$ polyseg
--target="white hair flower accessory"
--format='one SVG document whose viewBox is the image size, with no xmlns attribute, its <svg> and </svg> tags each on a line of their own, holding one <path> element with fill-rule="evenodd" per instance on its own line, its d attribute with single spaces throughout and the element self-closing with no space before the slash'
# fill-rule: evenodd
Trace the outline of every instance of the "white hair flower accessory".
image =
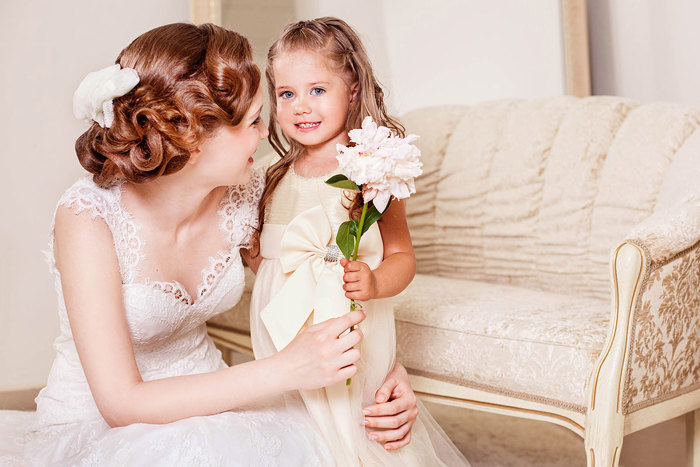
<svg viewBox="0 0 700 467">
<path fill-rule="evenodd" d="M 133 68 L 121 68 L 120 64 L 116 64 L 88 74 L 79 85 L 73 96 L 73 111 L 76 118 L 87 121 L 91 120 L 98 123 L 102 128 L 111 126 L 114 120 L 113 99 L 124 95 L 133 89 L 139 82 L 139 76 Z"/>
</svg>

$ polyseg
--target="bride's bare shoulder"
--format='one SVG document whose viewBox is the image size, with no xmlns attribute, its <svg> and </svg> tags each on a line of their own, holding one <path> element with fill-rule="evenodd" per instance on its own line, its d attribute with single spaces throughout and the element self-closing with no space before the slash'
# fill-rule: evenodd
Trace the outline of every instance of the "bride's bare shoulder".
<svg viewBox="0 0 700 467">
<path fill-rule="evenodd" d="M 93 216 L 90 211 L 76 212 L 70 205 L 61 205 L 57 208 L 54 229 L 54 255 L 57 267 L 62 273 L 67 263 L 85 263 L 99 261 L 108 264 L 112 263 L 112 257 L 116 262 L 116 254 L 111 232 L 107 224 L 103 218 Z"/>
</svg>

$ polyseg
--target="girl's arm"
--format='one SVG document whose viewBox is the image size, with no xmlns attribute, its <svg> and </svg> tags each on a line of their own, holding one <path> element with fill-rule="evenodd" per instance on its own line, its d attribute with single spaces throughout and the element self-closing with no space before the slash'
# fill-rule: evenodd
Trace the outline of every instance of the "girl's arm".
<svg viewBox="0 0 700 467">
<path fill-rule="evenodd" d="M 378 222 L 382 236 L 384 249 L 384 259 L 378 268 L 372 271 L 366 263 L 348 261 L 341 258 L 341 265 L 345 268 L 344 280 L 347 299 L 366 300 L 397 295 L 409 285 L 415 274 L 416 263 L 405 214 L 405 202 L 394 200 Z M 416 396 L 411 388 L 407 372 L 397 361 L 375 396 L 375 404 L 364 408 L 366 427 L 376 429 L 368 433 L 378 442 L 382 442 L 386 450 L 395 450 L 410 443 L 412 427 L 418 413 Z"/>
<path fill-rule="evenodd" d="M 393 200 L 378 222 L 382 237 L 384 250 L 384 260 L 373 272 L 365 262 L 341 260 L 341 265 L 345 268 L 344 281 L 344 288 L 347 298 L 363 301 L 378 298 L 383 298 L 397 295 L 409 285 L 415 275 L 416 265 L 415 258 L 405 214 L 405 202 L 398 200 Z"/>
<path fill-rule="evenodd" d="M 359 358 L 359 351 L 351 348 L 361 340 L 361 334 L 354 332 L 338 338 L 346 329 L 364 319 L 364 314 L 356 312 L 307 328 L 284 349 L 273 357 L 245 363 L 211 373 L 173 377 L 144 382 L 137 367 L 123 306 L 119 267 L 110 231 L 102 219 L 93 220 L 88 212 L 76 215 L 67 206 L 58 208 L 55 229 L 55 258 L 60 274 L 68 317 L 79 358 L 98 409 L 110 426 L 122 426 L 137 422 L 150 423 L 166 423 L 192 416 L 219 413 L 284 390 L 322 387 L 355 375 L 355 363 Z"/>
</svg>

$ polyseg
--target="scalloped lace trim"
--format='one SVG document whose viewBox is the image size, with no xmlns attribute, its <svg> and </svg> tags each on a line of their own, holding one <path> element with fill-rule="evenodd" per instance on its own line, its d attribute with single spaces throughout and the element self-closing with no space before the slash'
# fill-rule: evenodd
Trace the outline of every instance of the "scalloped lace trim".
<svg viewBox="0 0 700 467">
<path fill-rule="evenodd" d="M 229 246 L 210 257 L 208 266 L 202 270 L 202 277 L 194 298 L 179 281 L 137 281 L 139 266 L 144 258 L 143 247 L 146 243 L 138 235 L 138 228 L 129 212 L 125 209 L 121 201 L 122 184 L 106 190 L 100 188 L 87 178 L 80 181 L 64 193 L 58 205 L 67 205 L 77 214 L 89 209 L 93 219 L 99 217 L 105 220 L 112 232 L 124 284 L 142 283 L 171 296 L 178 302 L 191 306 L 200 300 L 214 285 L 240 247 L 246 247 L 257 224 L 257 208 L 264 186 L 264 173 L 254 171 L 248 184 L 229 187 L 221 203 L 218 213 L 221 217 L 220 228 L 225 234 Z M 46 256 L 52 270 L 56 272 L 53 251 L 53 235 L 51 235 Z"/>
</svg>

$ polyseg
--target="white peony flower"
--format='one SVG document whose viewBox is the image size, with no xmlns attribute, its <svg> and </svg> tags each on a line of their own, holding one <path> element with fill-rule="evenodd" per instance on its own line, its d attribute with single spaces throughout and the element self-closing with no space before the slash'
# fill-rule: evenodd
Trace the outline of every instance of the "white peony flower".
<svg viewBox="0 0 700 467">
<path fill-rule="evenodd" d="M 409 135 L 403 138 L 393 134 L 389 128 L 377 125 L 369 115 L 363 120 L 361 129 L 351 130 L 348 134 L 354 146 L 337 145 L 339 168 L 343 174 L 358 185 L 362 185 L 364 202 L 373 201 L 378 211 L 384 212 L 392 196 L 398 199 L 405 199 L 415 192 L 415 178 L 422 174 L 422 164 L 419 159 L 421 154 L 419 149 L 411 143 L 417 139 L 417 135 Z"/>
</svg>

